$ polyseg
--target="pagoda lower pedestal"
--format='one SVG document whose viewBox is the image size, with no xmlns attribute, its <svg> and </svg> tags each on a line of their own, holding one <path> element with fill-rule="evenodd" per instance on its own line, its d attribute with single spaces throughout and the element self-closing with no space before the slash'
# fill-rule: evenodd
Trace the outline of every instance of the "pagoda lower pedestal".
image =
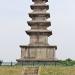
<svg viewBox="0 0 75 75">
<path fill-rule="evenodd" d="M 21 48 L 21 59 L 16 60 L 18 61 L 18 64 L 29 65 L 48 65 L 54 63 L 56 61 L 55 56 L 55 50 L 58 48 L 55 46 L 48 46 L 44 45 L 46 46 L 20 46 Z"/>
</svg>

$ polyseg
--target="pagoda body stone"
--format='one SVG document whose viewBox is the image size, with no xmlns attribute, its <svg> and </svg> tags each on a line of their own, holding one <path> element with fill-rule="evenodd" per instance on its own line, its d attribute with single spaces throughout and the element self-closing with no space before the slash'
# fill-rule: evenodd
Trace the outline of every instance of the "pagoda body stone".
<svg viewBox="0 0 75 75">
<path fill-rule="evenodd" d="M 23 63 L 24 64 L 37 64 L 41 63 L 44 64 L 42 63 L 46 64 L 48 63 L 48 65 L 51 61 L 55 61 L 55 51 L 57 48 L 57 46 L 52 46 L 48 44 L 48 37 L 52 35 L 52 31 L 47 30 L 48 27 L 51 26 L 51 22 L 46 20 L 51 17 L 50 16 L 50 14 L 46 11 L 49 9 L 49 5 L 48 5 L 45 3 L 49 1 L 47 0 L 31 0 L 35 3 L 30 6 L 33 11 L 30 13 L 29 12 L 29 17 L 33 19 L 32 20 L 27 22 L 28 24 L 31 28 L 31 29 L 26 31 L 26 32 L 30 37 L 30 43 L 27 45 L 23 45 L 19 46 L 21 47 L 21 57 L 22 58 L 18 59 L 17 60 L 19 64 Z"/>
</svg>

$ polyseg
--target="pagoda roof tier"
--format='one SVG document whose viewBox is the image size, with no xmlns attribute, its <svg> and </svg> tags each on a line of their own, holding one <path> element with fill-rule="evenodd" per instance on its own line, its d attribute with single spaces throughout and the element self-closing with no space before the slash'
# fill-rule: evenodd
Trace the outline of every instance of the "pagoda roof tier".
<svg viewBox="0 0 75 75">
<path fill-rule="evenodd" d="M 42 26 L 46 25 L 47 27 L 50 26 L 51 26 L 51 22 L 49 21 L 29 21 L 27 22 L 29 26 L 36 25 L 42 25 Z"/>
<path fill-rule="evenodd" d="M 45 12 L 40 12 L 42 11 L 38 12 L 40 11 L 36 12 L 29 13 L 29 17 L 32 17 L 30 18 L 35 17 L 39 17 L 37 16 L 43 17 L 43 16 L 47 18 L 51 17 L 50 16 L 50 14 Z"/>
<path fill-rule="evenodd" d="M 42 35 L 48 35 L 48 36 L 52 35 L 52 31 L 46 30 L 29 30 L 25 32 L 29 35 L 39 35 L 37 34 Z"/>
<path fill-rule="evenodd" d="M 38 1 L 43 1 L 48 2 L 48 0 L 40 0 Z M 37 0 L 32 0 L 34 2 Z"/>
<path fill-rule="evenodd" d="M 48 10 L 49 9 L 49 5 L 43 4 L 33 4 L 35 5 L 31 5 L 31 9 L 38 9 L 36 8 L 43 9 L 47 9 Z"/>
<path fill-rule="evenodd" d="M 21 48 L 53 48 L 57 49 L 57 46 L 55 45 L 41 45 L 43 46 L 39 45 L 41 46 L 37 45 L 20 45 Z"/>
</svg>

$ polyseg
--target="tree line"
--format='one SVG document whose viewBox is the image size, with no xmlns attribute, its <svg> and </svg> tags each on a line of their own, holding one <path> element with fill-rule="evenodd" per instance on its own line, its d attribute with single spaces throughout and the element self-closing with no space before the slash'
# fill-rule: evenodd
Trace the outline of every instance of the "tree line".
<svg viewBox="0 0 75 75">
<path fill-rule="evenodd" d="M 70 58 L 63 60 L 58 60 L 58 64 L 60 65 L 69 66 L 75 66 L 75 60 L 73 60 Z"/>
<path fill-rule="evenodd" d="M 55 65 L 59 65 L 68 66 L 75 66 L 75 60 L 73 60 L 70 58 L 63 60 L 58 60 L 55 64 Z M 0 67 L 2 65 L 3 61 L 1 59 L 0 62 Z M 13 66 L 13 62 L 10 62 L 10 65 Z"/>
</svg>

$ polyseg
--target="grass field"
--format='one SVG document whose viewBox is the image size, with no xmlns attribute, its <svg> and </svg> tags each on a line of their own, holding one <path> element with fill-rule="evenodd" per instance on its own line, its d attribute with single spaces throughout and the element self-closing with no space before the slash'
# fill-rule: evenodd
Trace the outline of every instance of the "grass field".
<svg viewBox="0 0 75 75">
<path fill-rule="evenodd" d="M 23 68 L 21 67 L 13 66 L 15 67 L 5 66 L 1 66 L 0 69 L 0 75 L 21 75 L 22 71 Z"/>
<path fill-rule="evenodd" d="M 59 66 L 49 66 L 47 67 L 40 67 L 39 70 L 40 75 L 75 75 L 75 67 L 67 66 L 69 67 Z M 0 69 L 0 75 L 22 75 L 22 72 L 24 68 L 21 66 L 12 66 L 14 67 L 6 66 L 1 66 Z"/>
<path fill-rule="evenodd" d="M 57 67 L 51 66 L 53 67 L 49 66 L 51 67 L 40 67 L 40 75 L 75 75 L 75 67 L 71 66 L 66 67 L 62 66 L 55 66 Z"/>
</svg>

